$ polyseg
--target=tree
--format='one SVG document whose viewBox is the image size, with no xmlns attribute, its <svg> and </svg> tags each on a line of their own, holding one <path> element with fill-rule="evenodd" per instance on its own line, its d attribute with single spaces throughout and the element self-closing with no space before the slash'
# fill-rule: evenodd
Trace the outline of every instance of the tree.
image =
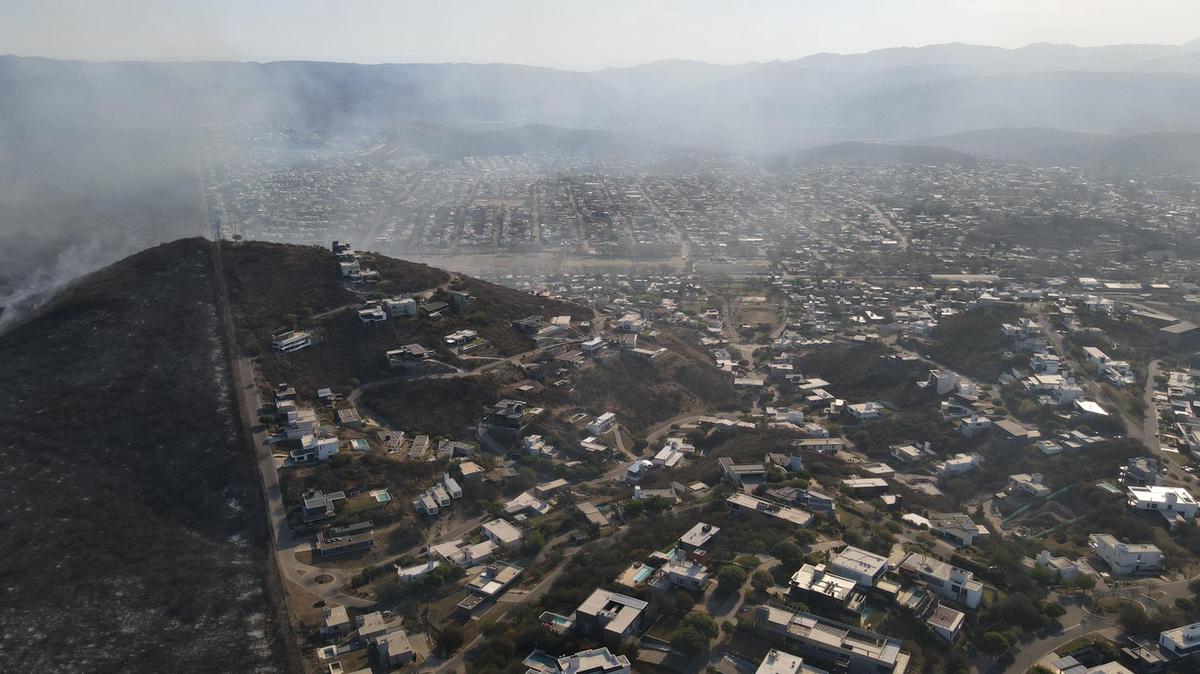
<svg viewBox="0 0 1200 674">
<path fill-rule="evenodd" d="M 689 627 L 681 627 L 673 633 L 670 640 L 670 644 L 673 649 L 688 657 L 692 657 L 707 653 L 709 640 L 693 628 Z"/>
<path fill-rule="evenodd" d="M 1054 621 L 1066 614 L 1066 609 L 1061 604 L 1055 603 L 1048 603 L 1045 607 L 1045 614 Z"/>
<path fill-rule="evenodd" d="M 764 592 L 775 583 L 771 575 L 766 570 L 757 570 L 752 576 L 750 580 L 752 588 L 758 592 Z"/>
<path fill-rule="evenodd" d="M 741 567 L 731 564 L 727 564 L 718 572 L 717 577 L 719 586 L 719 590 L 725 593 L 732 593 L 739 590 L 747 579 L 747 574 Z"/>
<path fill-rule="evenodd" d="M 802 550 L 799 545 L 785 540 L 776 544 L 772 550 L 772 554 L 782 562 L 784 566 L 790 569 L 800 566 L 803 562 L 804 555 Z"/>
<path fill-rule="evenodd" d="M 715 621 L 707 613 L 690 612 L 682 618 L 676 629 L 688 628 L 695 631 L 706 639 L 712 639 L 718 635 L 719 629 Z"/>
<path fill-rule="evenodd" d="M 464 641 L 464 635 L 462 630 L 458 625 L 450 624 L 437 635 L 437 646 L 440 657 L 447 657 L 460 647 Z"/>
<path fill-rule="evenodd" d="M 987 631 L 980 640 L 979 646 L 984 652 L 994 656 L 997 656 L 1007 651 L 1010 645 L 1007 639 L 1002 633 L 995 631 Z"/>
</svg>

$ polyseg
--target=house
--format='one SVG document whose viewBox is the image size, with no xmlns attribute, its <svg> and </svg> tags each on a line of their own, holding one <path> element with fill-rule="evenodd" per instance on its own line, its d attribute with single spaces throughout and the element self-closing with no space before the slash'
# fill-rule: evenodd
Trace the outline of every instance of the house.
<svg viewBox="0 0 1200 674">
<path fill-rule="evenodd" d="M 759 605 L 754 612 L 756 622 L 768 632 L 776 634 L 805 658 L 810 658 L 816 663 L 847 674 L 905 674 L 911 657 L 902 650 L 902 642 L 875 632 L 835 621 L 805 611 L 794 611 L 770 605 Z"/>
<path fill-rule="evenodd" d="M 1021 561 L 1026 568 L 1031 571 L 1036 567 L 1044 569 L 1049 572 L 1056 578 L 1063 581 L 1068 581 L 1082 573 L 1089 572 L 1085 562 L 1079 561 L 1074 561 L 1062 556 L 1054 557 L 1049 550 L 1043 550 L 1034 558 L 1026 558 Z"/>
<path fill-rule="evenodd" d="M 1087 346 L 1082 348 L 1088 363 L 1099 366 L 1108 363 L 1110 359 L 1106 353 L 1096 347 Z"/>
<path fill-rule="evenodd" d="M 528 511 L 539 515 L 547 513 L 552 509 L 551 505 L 544 500 L 536 496 L 528 490 L 513 498 L 504 505 L 504 511 L 510 515 L 516 515 Z"/>
<path fill-rule="evenodd" d="M 926 623 L 935 634 L 952 643 L 957 639 L 965 619 L 965 613 L 940 604 L 924 619 Z"/>
<path fill-rule="evenodd" d="M 467 589 L 484 597 L 493 599 L 504 593 L 523 572 L 523 568 L 504 562 L 499 562 L 487 565 L 473 578 L 468 581 L 466 585 Z"/>
<path fill-rule="evenodd" d="M 1028 429 L 1016 422 L 1008 419 L 1002 419 L 991 424 L 994 430 L 993 443 L 1002 448 L 1014 448 L 1022 446 L 1027 442 L 1034 441 L 1040 438 L 1040 433 L 1036 430 Z"/>
<path fill-rule="evenodd" d="M 866 402 L 846 406 L 846 411 L 854 418 L 857 423 L 865 423 L 883 418 L 883 406 L 876 402 Z"/>
<path fill-rule="evenodd" d="M 476 544 L 469 544 L 459 539 L 437 544 L 429 547 L 429 555 L 466 568 L 481 564 L 491 559 L 500 548 L 489 539 Z"/>
<path fill-rule="evenodd" d="M 311 490 L 303 494 L 301 506 L 301 517 L 305 524 L 312 524 L 332 517 L 335 513 L 336 503 L 345 499 L 345 493 L 340 491 L 326 494 L 318 490 Z"/>
<path fill-rule="evenodd" d="M 684 559 L 674 559 L 661 566 L 660 571 L 673 586 L 696 592 L 703 591 L 709 580 L 709 574 L 705 566 L 695 561 Z"/>
<path fill-rule="evenodd" d="M 450 289 L 445 292 L 449 298 L 455 310 L 462 312 L 467 312 L 473 309 L 476 304 L 476 298 L 468 292 Z"/>
<path fill-rule="evenodd" d="M 1088 538 L 1089 546 L 1098 557 L 1107 564 L 1113 575 L 1122 576 L 1145 572 L 1157 572 L 1162 570 L 1164 562 L 1164 553 L 1154 544 L 1131 544 L 1119 541 L 1110 534 L 1090 534 Z"/>
<path fill-rule="evenodd" d="M 385 356 L 390 367 L 412 367 L 419 364 L 435 355 L 434 351 L 416 343 L 406 345 L 396 349 L 386 351 Z"/>
<path fill-rule="evenodd" d="M 641 625 L 641 619 L 648 605 L 645 601 L 603 589 L 597 589 L 575 610 L 575 623 L 578 629 L 586 635 L 614 643 L 619 643 L 632 635 Z"/>
<path fill-rule="evenodd" d="M 797 504 L 813 512 L 820 513 L 833 512 L 836 508 L 836 503 L 833 497 L 824 494 L 811 489 L 806 488 L 802 489 L 797 489 L 794 498 Z"/>
<path fill-rule="evenodd" d="M 369 520 L 338 526 L 328 527 L 319 532 L 316 538 L 315 547 L 319 555 L 323 557 L 329 557 L 367 549 L 373 546 L 374 542 L 373 523 Z"/>
<path fill-rule="evenodd" d="M 894 445 L 889 447 L 889 454 L 898 461 L 905 464 L 912 463 L 920 460 L 925 456 L 922 450 L 911 444 L 905 444 L 903 445 Z"/>
<path fill-rule="evenodd" d="M 1158 643 L 1161 648 L 1176 657 L 1182 658 L 1200 652 L 1200 622 L 1161 632 Z"/>
<path fill-rule="evenodd" d="M 973 573 L 929 556 L 917 553 L 910 553 L 900 564 L 899 569 L 944 598 L 954 601 L 971 609 L 977 608 L 982 600 L 983 584 L 973 578 Z"/>
<path fill-rule="evenodd" d="M 389 629 L 387 622 L 382 613 L 378 611 L 371 612 L 356 616 L 355 621 L 357 636 L 364 641 L 370 641 L 387 633 Z"/>
<path fill-rule="evenodd" d="M 705 550 L 715 535 L 720 532 L 720 528 L 703 522 L 697 522 L 693 527 L 686 532 L 678 539 L 677 548 L 689 553 L 699 550 Z"/>
<path fill-rule="evenodd" d="M 931 528 L 937 533 L 939 537 L 950 542 L 959 547 L 967 547 L 973 544 L 974 538 L 990 534 L 986 528 L 973 522 L 968 515 L 960 513 L 930 513 L 929 518 Z"/>
<path fill-rule="evenodd" d="M 789 592 L 792 597 L 808 605 L 856 612 L 865 599 L 864 595 L 856 590 L 857 582 L 853 579 L 837 575 L 827 570 L 824 564 L 814 565 L 805 563 L 791 578 L 789 584 Z"/>
<path fill-rule="evenodd" d="M 824 454 L 836 454 L 840 451 L 848 448 L 850 443 L 843 438 L 830 438 L 827 430 L 822 427 L 819 429 L 824 433 L 824 437 L 815 437 L 799 439 L 792 441 L 792 446 L 802 450 L 806 450 L 813 451 Z"/>
<path fill-rule="evenodd" d="M 877 584 L 889 567 L 888 559 L 865 550 L 852 546 L 847 546 L 829 561 L 829 572 L 841 577 L 848 578 L 865 587 L 873 587 Z"/>
<path fill-rule="evenodd" d="M 482 467 L 472 461 L 464 461 L 458 465 L 460 474 L 464 481 L 483 481 L 485 473 Z"/>
<path fill-rule="evenodd" d="M 397 630 L 380 636 L 376 638 L 374 643 L 380 664 L 387 668 L 395 668 L 410 664 L 415 658 L 415 654 L 407 634 L 402 630 Z"/>
<path fill-rule="evenodd" d="M 400 299 L 385 299 L 383 302 L 383 308 L 390 318 L 411 317 L 417 315 L 417 304 L 415 300 L 411 298 L 404 298 Z"/>
<path fill-rule="evenodd" d="M 978 468 L 980 457 L 977 453 L 960 453 L 944 461 L 939 462 L 934 465 L 934 471 L 937 476 L 941 478 L 948 478 L 964 474 Z"/>
<path fill-rule="evenodd" d="M 1119 479 L 1121 483 L 1133 486 L 1159 486 L 1163 483 L 1158 460 L 1152 457 L 1136 457 L 1120 468 Z"/>
<path fill-rule="evenodd" d="M 272 334 L 272 341 L 273 348 L 284 353 L 291 353 L 308 347 L 312 345 L 312 335 L 307 332 L 292 330 L 286 330 Z"/>
<path fill-rule="evenodd" d="M 957 387 L 959 378 L 957 374 L 951 371 L 945 370 L 935 369 L 930 371 L 926 386 L 934 389 L 935 393 L 939 396 L 946 395 L 954 391 Z"/>
<path fill-rule="evenodd" d="M 988 432 L 992 426 L 992 420 L 986 417 L 973 412 L 968 416 L 960 419 L 959 424 L 959 430 L 961 435 L 965 437 L 973 437 Z"/>
<path fill-rule="evenodd" d="M 772 648 L 763 658 L 754 674 L 825 674 L 824 670 L 821 670 L 805 665 L 803 658 Z"/>
<path fill-rule="evenodd" d="M 767 472 L 766 467 L 761 463 L 736 464 L 730 457 L 720 457 L 717 462 L 723 479 L 737 487 L 742 488 L 755 486 L 765 481 Z"/>
<path fill-rule="evenodd" d="M 551 496 L 564 490 L 571 485 L 566 479 L 558 478 L 553 480 L 536 485 L 534 489 L 537 495 L 544 498 Z"/>
<path fill-rule="evenodd" d="M 611 412 L 605 412 L 596 418 L 587 425 L 588 432 L 594 435 L 602 435 L 612 429 L 616 424 L 616 420 L 615 413 Z"/>
<path fill-rule="evenodd" d="M 867 497 L 874 496 L 885 493 L 889 490 L 889 484 L 885 479 L 873 477 L 869 478 L 852 477 L 847 479 L 842 480 L 842 488 L 848 493 L 860 497 Z"/>
<path fill-rule="evenodd" d="M 743 492 L 737 492 L 726 499 L 726 508 L 731 512 L 742 514 L 747 513 L 756 513 L 775 518 L 802 527 L 808 526 L 814 518 L 812 514 L 802 510 L 770 502 Z"/>
<path fill-rule="evenodd" d="M 1043 484 L 1043 477 L 1041 473 L 1034 473 L 1032 474 L 1014 474 L 1009 476 L 1008 481 L 1007 492 L 1014 494 L 1019 494 L 1036 498 L 1042 498 L 1050 495 L 1050 490 L 1047 486 Z"/>
<path fill-rule="evenodd" d="M 481 524 L 481 534 L 505 551 L 512 551 L 520 545 L 523 537 L 521 531 L 503 519 L 497 519 Z"/>
<path fill-rule="evenodd" d="M 522 663 L 527 669 L 525 674 L 631 674 L 631 664 L 625 655 L 614 655 L 606 648 L 598 648 L 578 652 L 569 656 L 554 658 L 538 650 L 531 652 Z"/>
<path fill-rule="evenodd" d="M 389 318 L 384 309 L 380 306 L 374 306 L 358 310 L 359 320 L 365 325 L 370 325 L 374 323 L 379 323 L 386 322 Z"/>
<path fill-rule="evenodd" d="M 323 638 L 339 637 L 347 633 L 352 629 L 352 624 L 348 615 L 346 606 L 326 606 L 324 609 L 324 617 L 320 633 Z"/>
<path fill-rule="evenodd" d="M 1131 508 L 1142 510 L 1155 510 L 1159 512 L 1173 524 L 1181 520 L 1189 520 L 1194 519 L 1197 509 L 1197 502 L 1187 489 L 1179 487 L 1149 486 L 1131 486 L 1126 488 L 1128 493 L 1127 502 Z"/>
</svg>

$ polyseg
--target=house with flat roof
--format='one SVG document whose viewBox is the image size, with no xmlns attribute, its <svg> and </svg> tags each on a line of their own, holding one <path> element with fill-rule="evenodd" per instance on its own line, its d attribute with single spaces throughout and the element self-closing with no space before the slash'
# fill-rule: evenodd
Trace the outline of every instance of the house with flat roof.
<svg viewBox="0 0 1200 674">
<path fill-rule="evenodd" d="M 756 621 L 769 633 L 775 634 L 803 657 L 823 666 L 836 667 L 847 674 L 903 674 L 907 671 L 910 658 L 909 654 L 903 651 L 901 641 L 872 631 L 845 624 L 803 611 L 794 611 L 770 605 L 760 605 L 755 612 Z"/>
<path fill-rule="evenodd" d="M 677 546 L 687 552 L 691 552 L 700 549 L 704 549 L 716 534 L 720 532 L 720 528 L 703 522 L 697 522 L 694 526 L 682 535 L 678 540 Z"/>
<path fill-rule="evenodd" d="M 373 523 L 369 520 L 338 526 L 328 527 L 317 534 L 315 548 L 320 556 L 327 557 L 367 549 L 373 546 L 374 542 Z"/>
<path fill-rule="evenodd" d="M 659 570 L 671 585 L 696 592 L 703 591 L 710 578 L 710 574 L 704 565 L 690 559 L 673 559 L 662 566 Z"/>
<path fill-rule="evenodd" d="M 1129 507 L 1141 510 L 1152 510 L 1160 512 L 1173 526 L 1177 521 L 1195 519 L 1198 503 L 1187 489 L 1180 487 L 1150 486 L 1131 486 L 1126 489 L 1128 494 L 1127 501 Z"/>
<path fill-rule="evenodd" d="M 805 563 L 791 578 L 789 584 L 789 594 L 796 599 L 810 606 L 819 606 L 856 612 L 866 597 L 856 590 L 857 583 L 855 579 L 843 577 L 829 571 L 824 564 L 814 565 Z"/>
<path fill-rule="evenodd" d="M 827 674 L 827 672 L 805 664 L 803 658 L 777 649 L 771 649 L 763 658 L 754 674 Z"/>
<path fill-rule="evenodd" d="M 971 609 L 977 608 L 981 602 L 984 584 L 974 579 L 972 572 L 951 565 L 933 557 L 917 553 L 910 553 L 900 564 L 900 570 L 946 599 L 954 601 Z"/>
<path fill-rule="evenodd" d="M 811 513 L 784 505 L 777 504 L 739 491 L 726 499 L 727 510 L 740 514 L 747 513 L 756 513 L 775 518 L 802 527 L 808 526 L 814 517 Z"/>
<path fill-rule="evenodd" d="M 889 563 L 887 558 L 853 546 L 847 546 L 831 558 L 829 564 L 829 572 L 852 580 L 865 587 L 874 587 L 889 568 Z"/>
<path fill-rule="evenodd" d="M 625 655 L 614 655 L 605 647 L 583 651 L 567 656 L 555 658 L 539 650 L 532 651 L 522 663 L 527 669 L 525 674 L 631 674 L 631 664 Z"/>
<path fill-rule="evenodd" d="M 1089 534 L 1088 544 L 1098 558 L 1106 563 L 1113 575 L 1124 576 L 1137 573 L 1162 571 L 1164 563 L 1164 553 L 1154 544 L 1131 544 L 1120 541 L 1110 534 Z"/>
<path fill-rule="evenodd" d="M 720 457 L 717 462 L 721 473 L 722 479 L 739 488 L 752 487 L 762 483 L 766 480 L 767 469 L 763 463 L 735 463 L 730 457 Z"/>
<path fill-rule="evenodd" d="M 485 567 L 474 577 L 467 582 L 466 586 L 468 590 L 488 598 L 496 598 L 515 582 L 523 572 L 523 568 L 503 562 L 496 562 Z"/>
<path fill-rule="evenodd" d="M 629 637 L 640 627 L 642 616 L 648 606 L 647 602 L 632 597 L 597 588 L 575 611 L 575 623 L 578 629 L 586 635 L 612 642 L 620 642 Z"/>
<path fill-rule="evenodd" d="M 505 551 L 512 551 L 521 545 L 523 535 L 520 530 L 505 520 L 501 519 L 496 519 L 491 521 L 483 523 L 480 528 L 481 534 Z"/>
<path fill-rule="evenodd" d="M 1031 474 L 1015 474 L 1009 476 L 1007 490 L 1009 493 L 1022 495 L 1036 498 L 1040 498 L 1050 495 L 1050 489 L 1043 482 L 1043 477 L 1041 473 L 1033 473 Z"/>
<path fill-rule="evenodd" d="M 1174 656 L 1182 658 L 1200 652 L 1200 622 L 1160 632 L 1159 646 L 1166 651 Z"/>
<path fill-rule="evenodd" d="M 982 525 L 977 525 L 968 515 L 961 513 L 929 513 L 930 528 L 941 538 L 959 547 L 967 547 L 973 544 L 975 538 L 991 533 Z"/>
</svg>

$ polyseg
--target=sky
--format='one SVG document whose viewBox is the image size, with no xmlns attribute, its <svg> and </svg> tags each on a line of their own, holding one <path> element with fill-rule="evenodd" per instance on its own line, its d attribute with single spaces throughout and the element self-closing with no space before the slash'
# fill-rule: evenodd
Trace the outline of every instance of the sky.
<svg viewBox="0 0 1200 674">
<path fill-rule="evenodd" d="M 362 62 L 505 62 L 579 70 L 632 65 L 673 58 L 729 63 L 794 59 L 817 52 L 855 53 L 879 48 L 957 42 L 1013 47 L 1044 41 L 1090 45 L 1140 43 L 1180 44 L 1200 37 L 1200 0 L 423 0 L 0 0 L 0 53 L 92 60 L 312 60 Z"/>
</svg>

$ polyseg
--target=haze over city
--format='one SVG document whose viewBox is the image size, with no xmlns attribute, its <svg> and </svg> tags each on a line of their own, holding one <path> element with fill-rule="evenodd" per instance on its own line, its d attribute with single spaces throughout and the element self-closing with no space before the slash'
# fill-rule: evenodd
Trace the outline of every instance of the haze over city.
<svg viewBox="0 0 1200 674">
<path fill-rule="evenodd" d="M 232 672 L 326 674 L 1187 674 L 1200 670 L 1200 3 L 1165 0 L 917 0 L 901 2 L 586 2 L 9 1 L 0 6 L 0 496 L 0 672 Z"/>
</svg>

